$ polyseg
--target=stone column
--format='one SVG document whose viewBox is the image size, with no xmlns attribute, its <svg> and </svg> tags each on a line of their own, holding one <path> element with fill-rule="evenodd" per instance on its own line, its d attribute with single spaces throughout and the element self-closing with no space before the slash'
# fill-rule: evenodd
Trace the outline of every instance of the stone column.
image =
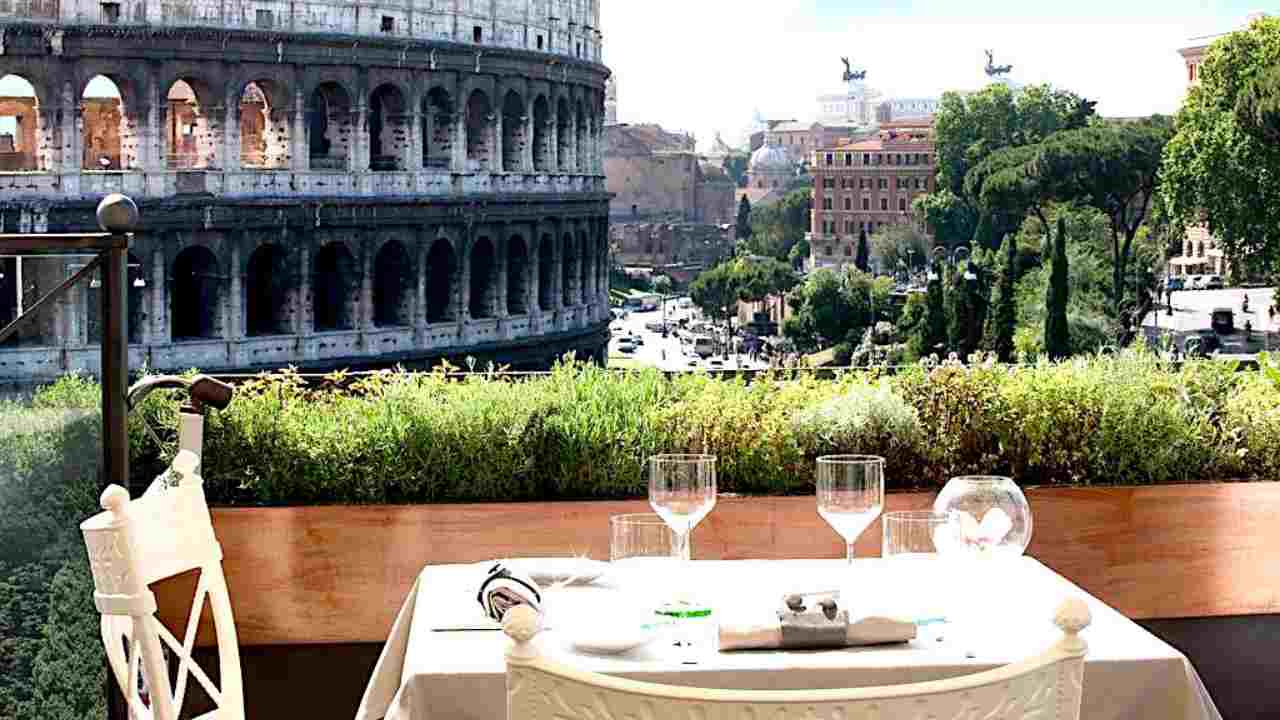
<svg viewBox="0 0 1280 720">
<path fill-rule="evenodd" d="M 528 281 L 526 285 L 526 302 L 527 312 L 531 319 L 541 317 L 541 310 L 539 302 L 540 295 L 541 265 L 541 244 L 536 226 L 530 228 L 532 232 L 528 246 Z"/>
<path fill-rule="evenodd" d="M 234 341 L 246 336 L 247 325 L 245 316 L 244 287 L 244 277 L 241 270 L 241 245 L 245 240 L 245 233 L 235 233 L 231 235 L 230 261 L 229 265 L 230 279 L 230 292 L 229 303 L 224 304 L 230 308 L 230 318 L 228 323 L 224 324 L 224 337 Z"/>
<path fill-rule="evenodd" d="M 225 135 L 227 131 L 226 124 L 229 110 L 224 106 L 217 106 L 210 108 L 201 108 L 199 122 L 204 126 L 205 138 L 204 143 L 198 143 L 199 150 L 209 152 L 206 162 L 207 169 L 225 169 L 227 164 Z"/>
<path fill-rule="evenodd" d="M 557 227 L 554 232 L 553 241 L 553 263 L 552 276 L 553 294 L 552 303 L 554 311 L 560 311 L 565 307 L 564 300 L 564 267 L 566 260 L 561 228 Z"/>
<path fill-rule="evenodd" d="M 150 318 L 154 343 L 166 345 L 171 342 L 171 330 L 169 322 L 169 307 L 167 299 L 166 265 L 163 251 L 157 247 L 152 254 L 151 281 L 150 291 L 152 312 Z"/>
<path fill-rule="evenodd" d="M 407 170 L 420 173 L 424 168 L 424 131 L 426 119 L 419 106 L 414 108 L 409 115 L 410 123 L 410 137 L 409 150 L 410 156 L 406 165 Z"/>
<path fill-rule="evenodd" d="M 229 95 L 225 107 L 223 127 L 223 141 L 222 145 L 224 154 L 222 167 L 225 171 L 232 172 L 238 171 L 242 168 L 241 161 L 242 139 L 241 135 L 239 99 Z"/>
<path fill-rule="evenodd" d="M 366 331 L 373 329 L 373 303 L 372 258 L 368 248 L 371 243 L 369 236 L 365 235 L 362 239 L 359 259 L 361 271 L 359 306 L 357 310 L 357 330 Z"/>
<path fill-rule="evenodd" d="M 559 162 L 558 111 L 553 110 L 551 114 L 551 118 L 548 122 L 548 128 L 546 138 L 548 146 L 547 150 L 548 164 L 548 172 L 553 174 L 559 172 L 560 167 Z"/>
<path fill-rule="evenodd" d="M 510 267 L 509 256 L 508 228 L 504 225 L 499 225 L 495 235 L 496 243 L 495 252 L 496 276 L 495 281 L 496 285 L 494 295 L 495 301 L 494 316 L 501 320 L 509 317 L 509 304 L 508 300 Z"/>
<path fill-rule="evenodd" d="M 453 138 L 451 150 L 452 154 L 451 170 L 456 173 L 467 172 L 467 132 L 465 111 L 459 111 L 452 115 L 453 126 L 452 131 Z"/>
<path fill-rule="evenodd" d="M 361 101 L 353 111 L 353 140 L 349 154 L 351 164 L 349 169 L 356 172 L 365 172 L 369 170 L 370 164 L 369 152 L 370 148 L 370 142 L 368 124 L 368 107 Z"/>
<path fill-rule="evenodd" d="M 470 307 L 470 284 L 472 233 L 468 228 L 459 243 L 460 251 L 458 259 L 458 274 L 457 302 L 458 306 L 456 315 L 458 323 L 460 339 L 465 341 L 469 336 L 467 328 L 471 320 Z"/>
<path fill-rule="evenodd" d="M 533 107 L 533 100 L 525 102 L 524 131 L 524 145 L 521 158 L 522 172 L 526 174 L 534 173 L 534 157 L 535 125 Z"/>
<path fill-rule="evenodd" d="M 415 267 L 415 299 L 413 321 L 417 337 L 415 343 L 420 347 L 424 345 L 425 331 L 428 324 L 427 311 L 427 297 L 426 293 L 428 248 L 431 241 L 424 239 L 432 236 L 428 228 L 423 228 L 420 237 L 425 238 L 417 243 L 417 255 Z"/>
<path fill-rule="evenodd" d="M 489 117 L 493 118 L 490 122 L 492 143 L 491 142 L 492 151 L 490 157 L 489 171 L 493 173 L 504 173 L 503 130 L 504 118 L 502 112 L 495 112 Z"/>
<path fill-rule="evenodd" d="M 312 268 L 311 246 L 304 240 L 298 244 L 298 269 L 299 275 L 298 306 L 296 314 L 295 333 L 304 336 L 313 335 L 315 331 L 314 304 L 311 266 Z"/>
</svg>

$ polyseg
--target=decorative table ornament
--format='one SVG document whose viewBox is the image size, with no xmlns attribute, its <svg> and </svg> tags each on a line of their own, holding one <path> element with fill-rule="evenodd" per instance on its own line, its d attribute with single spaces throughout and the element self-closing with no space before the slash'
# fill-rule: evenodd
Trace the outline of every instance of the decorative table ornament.
<svg viewBox="0 0 1280 720">
<path fill-rule="evenodd" d="M 477 593 L 477 601 L 483 609 L 486 616 L 499 623 L 510 609 L 524 604 L 541 613 L 542 593 L 536 582 L 527 575 L 497 563 L 490 570 Z"/>
<path fill-rule="evenodd" d="M 916 637 L 916 626 L 913 622 L 882 616 L 864 616 L 851 619 L 848 610 L 839 607 L 839 591 L 787 595 L 782 600 L 783 606 L 771 618 L 763 615 L 756 621 L 732 624 L 722 623 L 719 630 L 720 651 L 752 649 L 821 649 L 908 642 Z"/>
<path fill-rule="evenodd" d="M 1007 477 L 985 476 L 965 476 L 951 479 L 934 502 L 934 511 L 940 513 L 955 512 L 959 520 L 958 551 L 982 555 L 1021 556 L 1030 542 L 1033 526 L 1031 510 L 1025 496 L 1013 480 Z M 949 552 L 952 548 L 939 548 L 939 552 Z"/>
</svg>

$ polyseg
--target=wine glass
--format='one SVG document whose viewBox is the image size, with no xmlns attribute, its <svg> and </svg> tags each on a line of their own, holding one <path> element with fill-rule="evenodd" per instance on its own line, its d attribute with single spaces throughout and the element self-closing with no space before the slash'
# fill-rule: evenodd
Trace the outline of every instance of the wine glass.
<svg viewBox="0 0 1280 720">
<path fill-rule="evenodd" d="M 651 506 L 673 531 L 672 555 L 684 561 L 691 559 L 689 537 L 694 527 L 709 514 L 716 502 L 716 456 L 701 454 L 667 454 L 650 458 L 650 474 L 649 497 Z"/>
<path fill-rule="evenodd" d="M 854 544 L 857 538 L 881 513 L 884 505 L 884 458 L 861 455 L 837 455 L 818 458 L 816 476 L 818 512 L 846 542 L 846 560 L 851 566 L 854 558 Z"/>
</svg>

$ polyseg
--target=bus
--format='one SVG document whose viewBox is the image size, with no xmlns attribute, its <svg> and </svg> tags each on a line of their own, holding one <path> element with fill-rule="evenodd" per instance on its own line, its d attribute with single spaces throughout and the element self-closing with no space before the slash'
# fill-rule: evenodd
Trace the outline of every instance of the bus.
<svg viewBox="0 0 1280 720">
<path fill-rule="evenodd" d="M 638 294 L 627 297 L 623 304 L 625 308 L 646 312 L 657 310 L 661 301 L 661 296 L 656 294 Z"/>
<path fill-rule="evenodd" d="M 710 337 L 705 335 L 701 335 L 693 338 L 693 349 L 696 354 L 702 358 L 706 358 L 714 354 L 715 346 L 714 340 Z"/>
</svg>

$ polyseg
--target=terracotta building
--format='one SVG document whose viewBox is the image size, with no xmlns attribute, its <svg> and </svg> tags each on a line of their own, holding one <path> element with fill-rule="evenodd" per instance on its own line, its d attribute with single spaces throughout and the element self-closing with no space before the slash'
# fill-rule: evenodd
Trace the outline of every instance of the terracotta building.
<svg viewBox="0 0 1280 720">
<path fill-rule="evenodd" d="M 706 161 L 697 154 L 693 137 L 667 131 L 655 124 L 606 125 L 604 162 L 608 191 L 615 195 L 610 204 L 610 214 L 617 222 L 644 222 L 661 221 L 718 224 L 733 223 L 735 216 L 734 183 L 722 169 Z"/>
<path fill-rule="evenodd" d="M 874 137 L 816 151 L 813 156 L 812 173 L 814 178 L 810 268 L 839 267 L 854 262 L 860 235 L 863 231 L 869 236 L 887 225 L 918 222 L 911 211 L 914 198 L 934 190 L 935 161 L 932 126 L 929 121 L 903 123 L 881 129 Z"/>
</svg>

